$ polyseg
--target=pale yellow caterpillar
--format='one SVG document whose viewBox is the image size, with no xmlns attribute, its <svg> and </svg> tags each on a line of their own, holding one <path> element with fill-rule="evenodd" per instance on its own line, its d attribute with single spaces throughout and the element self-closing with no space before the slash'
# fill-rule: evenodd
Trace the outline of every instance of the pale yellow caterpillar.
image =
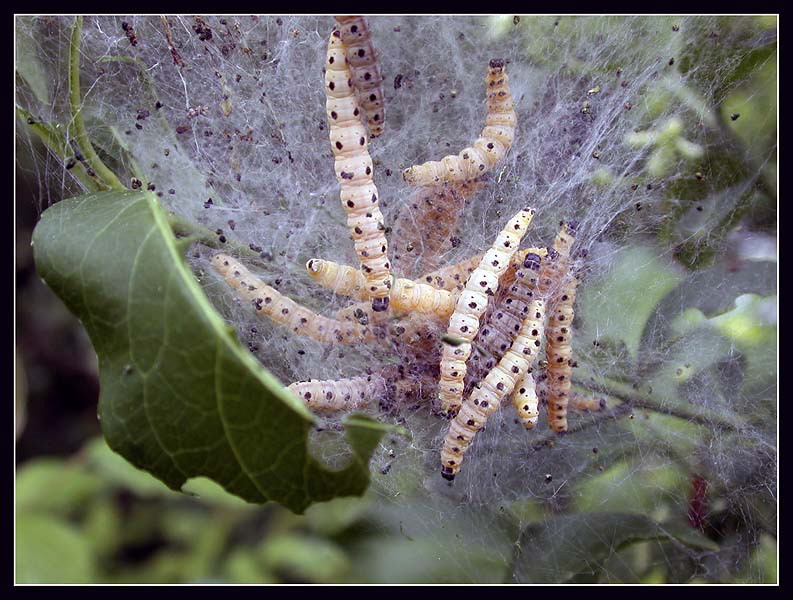
<svg viewBox="0 0 793 600">
<path fill-rule="evenodd" d="M 447 318 L 453 313 L 456 298 L 448 291 L 434 288 L 429 285 L 398 277 L 393 283 L 390 296 L 390 307 L 395 314 L 412 313 L 435 315 L 440 318 Z M 309 274 L 315 281 L 324 287 L 334 290 L 337 294 L 362 298 L 366 297 L 364 277 L 355 268 L 320 259 L 312 259 L 307 262 L 306 267 Z"/>
<path fill-rule="evenodd" d="M 486 252 L 478 266 L 471 275 L 457 301 L 455 310 L 450 319 L 447 336 L 472 341 L 479 330 L 479 319 L 487 308 L 489 297 L 497 292 L 500 278 L 508 268 L 513 257 L 535 214 L 535 209 L 525 207 L 512 218 L 498 236 L 491 249 Z M 463 383 L 466 373 L 466 363 L 471 351 L 471 343 L 456 345 L 445 343 L 440 364 L 439 398 L 442 410 L 448 414 L 457 410 L 461 403 L 463 391 Z"/>
<path fill-rule="evenodd" d="M 378 205 L 378 192 L 372 178 L 373 166 L 368 150 L 366 131 L 359 118 L 360 113 L 353 89 L 353 79 L 347 62 L 345 46 L 338 30 L 333 30 L 329 40 L 325 73 L 326 107 L 329 122 L 331 146 L 335 157 L 335 172 L 341 187 L 341 202 L 347 214 L 347 223 L 367 281 L 367 292 L 372 301 L 372 307 L 377 313 L 388 309 L 391 280 L 383 218 Z"/>
<path fill-rule="evenodd" d="M 481 262 L 483 254 L 478 254 L 462 261 L 424 275 L 418 281 L 425 282 L 441 289 L 461 291 L 471 274 Z M 528 254 L 536 254 L 543 258 L 547 255 L 547 248 L 532 248 L 531 247 L 517 252 L 513 258 L 510 267 L 501 279 L 501 285 L 505 285 L 514 280 L 514 275 L 517 269 L 517 265 L 521 264 Z"/>
<path fill-rule="evenodd" d="M 374 138 L 382 134 L 385 118 L 384 97 L 382 84 L 383 80 L 378 67 L 376 53 L 372 44 L 370 32 L 365 19 L 361 16 L 337 16 L 336 21 L 340 24 L 341 38 L 346 48 L 346 54 L 353 77 L 353 81 L 360 104 L 366 117 L 370 138 Z"/>
<path fill-rule="evenodd" d="M 574 313 L 574 305 L 577 280 L 570 271 L 570 251 L 578 224 L 572 221 L 564 224 L 555 239 L 553 249 L 555 255 L 552 260 L 544 262 L 540 277 L 541 287 L 548 297 L 548 324 L 546 334 L 546 349 L 547 373 L 546 390 L 548 422 L 552 430 L 558 433 L 567 431 L 568 427 L 566 416 L 571 385 L 572 366 L 571 329 Z"/>
<path fill-rule="evenodd" d="M 441 451 L 442 475 L 446 480 L 453 480 L 459 470 L 466 451 L 471 444 L 476 434 L 485 424 L 489 416 L 498 411 L 504 398 L 513 392 L 517 381 L 522 379 L 528 373 L 540 352 L 543 327 L 544 301 L 538 299 L 530 302 L 529 311 L 516 338 L 508 351 L 488 374 L 480 385 L 475 387 L 471 395 L 467 398 L 450 426 Z"/>
<path fill-rule="evenodd" d="M 335 412 L 355 410 L 368 406 L 372 401 L 384 399 L 387 389 L 386 380 L 378 375 L 368 375 L 349 379 L 335 380 L 309 380 L 305 382 L 295 382 L 287 387 L 314 412 Z"/>
<path fill-rule="evenodd" d="M 457 155 L 449 155 L 438 161 L 431 161 L 403 170 L 403 177 L 407 184 L 421 186 L 432 185 L 444 182 L 466 181 L 480 176 L 495 166 L 505 155 L 509 149 L 514 138 L 517 119 L 514 109 L 506 72 L 506 62 L 502 59 L 494 59 L 490 61 L 486 79 L 487 87 L 487 110 L 486 125 L 481 135 L 472 146 L 464 149 Z"/>
<path fill-rule="evenodd" d="M 295 333 L 307 336 L 324 343 L 352 344 L 371 338 L 373 333 L 370 328 L 354 322 L 343 322 L 317 314 L 298 304 L 251 274 L 240 262 L 227 255 L 220 253 L 212 256 L 211 265 L 237 293 L 239 298 L 252 304 L 257 314 L 266 316 L 275 322 L 288 328 Z"/>
</svg>

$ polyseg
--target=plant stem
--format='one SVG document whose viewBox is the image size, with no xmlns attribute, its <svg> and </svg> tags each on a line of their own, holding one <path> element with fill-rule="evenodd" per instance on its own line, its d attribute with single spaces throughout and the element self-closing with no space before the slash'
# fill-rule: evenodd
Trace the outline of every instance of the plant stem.
<svg viewBox="0 0 793 600">
<path fill-rule="evenodd" d="M 242 256 L 255 259 L 262 261 L 260 253 L 253 250 L 250 247 L 241 245 L 231 241 L 221 242 L 218 235 L 209 229 L 185 219 L 177 214 L 169 212 L 167 215 L 168 221 L 174 234 L 183 238 L 187 237 L 195 241 L 213 249 L 229 251 Z"/>
<path fill-rule="evenodd" d="M 650 395 L 634 389 L 628 385 L 612 381 L 590 382 L 575 380 L 572 382 L 588 390 L 606 394 L 620 400 L 632 408 L 643 409 L 687 420 L 704 426 L 730 430 L 740 430 L 746 427 L 746 422 L 739 418 L 699 408 L 683 406 L 679 404 L 671 405 Z"/>
<path fill-rule="evenodd" d="M 77 16 L 72 30 L 69 49 L 69 98 L 76 143 L 85 157 L 89 165 L 104 185 L 108 188 L 122 190 L 126 189 L 121 183 L 116 176 L 101 160 L 94 148 L 87 133 L 82 113 L 82 103 L 80 87 L 80 39 L 82 28 L 82 16 Z"/>
</svg>

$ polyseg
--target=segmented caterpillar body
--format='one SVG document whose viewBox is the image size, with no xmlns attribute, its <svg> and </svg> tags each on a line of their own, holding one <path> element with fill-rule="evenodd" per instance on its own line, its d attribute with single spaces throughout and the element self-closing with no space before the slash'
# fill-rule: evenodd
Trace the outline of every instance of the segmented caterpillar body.
<svg viewBox="0 0 793 600">
<path fill-rule="evenodd" d="M 460 241 L 455 239 L 459 218 L 469 198 L 484 186 L 480 181 L 471 181 L 416 188 L 400 209 L 392 229 L 392 265 L 403 274 L 411 276 L 439 268 L 442 256 L 453 248 Z"/>
<path fill-rule="evenodd" d="M 483 254 L 479 254 L 452 265 L 445 267 L 422 276 L 418 281 L 425 282 L 441 289 L 461 291 L 471 274 L 481 262 Z M 510 267 L 502 277 L 501 282 L 503 286 L 514 280 L 514 274 L 517 269 L 517 265 L 521 264 L 527 254 L 536 254 L 543 258 L 547 255 L 547 248 L 531 248 L 518 251 L 513 258 Z"/>
<path fill-rule="evenodd" d="M 288 328 L 295 333 L 307 336 L 324 343 L 352 344 L 372 338 L 372 332 L 370 328 L 354 322 L 344 322 L 319 315 L 288 298 L 250 273 L 247 268 L 235 259 L 227 255 L 220 253 L 212 256 L 211 265 L 237 293 L 238 297 L 252 304 L 257 314 L 266 316 L 275 322 Z"/>
<path fill-rule="evenodd" d="M 557 235 L 553 247 L 555 258 L 543 264 L 540 279 L 542 289 L 548 297 L 549 315 L 546 336 L 546 351 L 547 371 L 546 390 L 548 422 L 552 430 L 558 433 L 567 431 L 568 425 L 566 416 L 571 386 L 572 367 L 571 328 L 574 315 L 574 307 L 577 279 L 570 271 L 570 251 L 578 224 L 572 221 L 564 225 Z"/>
<path fill-rule="evenodd" d="M 543 329 L 544 301 L 538 299 L 530 302 L 529 313 L 524 320 L 521 328 L 512 345 L 496 366 L 487 375 L 483 381 L 464 402 L 459 412 L 451 424 L 441 451 L 442 475 L 445 479 L 453 480 L 460 468 L 464 455 L 477 433 L 485 424 L 489 416 L 499 410 L 502 401 L 529 372 L 541 349 L 541 341 Z M 528 408 L 522 412 L 528 413 Z"/>
<path fill-rule="evenodd" d="M 492 306 L 488 307 L 482 326 L 475 340 L 476 345 L 484 352 L 474 354 L 471 358 L 466 386 L 469 391 L 487 372 L 494 367 L 511 346 L 515 337 L 520 330 L 529 310 L 529 305 L 538 295 L 537 285 L 541 258 L 539 254 L 527 253 L 514 273 L 512 282 L 503 286 Z"/>
<path fill-rule="evenodd" d="M 398 277 L 393 283 L 390 296 L 390 308 L 396 314 L 411 312 L 433 315 L 446 319 L 454 310 L 455 299 L 449 291 L 434 288 L 430 285 Z M 311 259 L 305 264 L 309 275 L 322 286 L 333 290 L 338 294 L 362 298 L 366 297 L 364 278 L 356 269 L 330 261 Z"/>
<path fill-rule="evenodd" d="M 370 138 L 374 138 L 382 134 L 385 118 L 384 97 L 382 84 L 383 80 L 378 67 L 376 53 L 372 44 L 371 35 L 364 17 L 360 16 L 337 16 L 336 21 L 340 24 L 341 38 L 346 48 L 346 54 L 353 77 L 353 81 L 360 104 L 366 117 Z"/>
<path fill-rule="evenodd" d="M 471 343 L 479 329 L 479 319 L 487 308 L 489 297 L 497 292 L 500 278 L 508 268 L 513 257 L 535 214 L 535 209 L 525 207 L 512 218 L 498 236 L 492 247 L 484 255 L 479 265 L 470 276 L 456 304 L 455 310 L 450 319 L 447 335 L 454 338 L 460 338 L 470 342 L 457 345 L 444 344 L 440 367 L 439 398 L 442 410 L 448 413 L 457 411 L 461 403 L 463 391 L 463 383 L 466 373 L 466 363 L 471 351 Z"/>
<path fill-rule="evenodd" d="M 313 380 L 293 383 L 287 387 L 294 393 L 314 412 L 336 412 L 353 410 L 365 407 L 375 400 L 382 400 L 387 392 L 386 379 L 377 375 L 369 375 L 354 378 L 338 380 Z"/>
<path fill-rule="evenodd" d="M 346 50 L 339 31 L 334 29 L 329 40 L 325 73 L 326 107 L 329 122 L 331 147 L 335 157 L 335 172 L 341 187 L 341 202 L 347 214 L 347 223 L 367 281 L 367 292 L 372 300 L 372 307 L 377 312 L 384 311 L 388 308 L 391 279 L 383 217 L 378 205 L 378 192 L 372 178 L 373 166 L 368 150 L 366 131 L 359 118 L 360 113 L 353 89 L 353 79 L 347 63 Z"/>
<path fill-rule="evenodd" d="M 403 170 L 403 177 L 409 185 L 431 185 L 443 182 L 450 182 L 470 180 L 480 176 L 495 166 L 506 154 L 514 138 L 517 119 L 514 109 L 506 72 L 506 62 L 502 59 L 494 59 L 490 61 L 486 79 L 487 99 L 487 110 L 486 125 L 481 135 L 472 146 L 464 149 L 457 155 L 449 155 L 438 161 L 431 161 Z"/>
</svg>

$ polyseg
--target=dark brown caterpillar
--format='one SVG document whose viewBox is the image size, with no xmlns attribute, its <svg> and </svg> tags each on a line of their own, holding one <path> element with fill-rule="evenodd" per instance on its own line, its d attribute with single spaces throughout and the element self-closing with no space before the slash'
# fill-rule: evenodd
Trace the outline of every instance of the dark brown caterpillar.
<svg viewBox="0 0 793 600">
<path fill-rule="evenodd" d="M 387 254 L 388 249 L 383 218 L 378 205 L 378 192 L 372 178 L 373 166 L 368 150 L 366 131 L 359 118 L 360 112 L 353 88 L 353 79 L 347 62 L 346 49 L 338 30 L 333 30 L 329 40 L 325 74 L 326 108 L 329 122 L 331 147 L 335 157 L 335 172 L 341 187 L 341 202 L 347 214 L 347 222 L 367 283 L 367 292 L 372 301 L 372 309 L 379 313 L 388 309 L 391 282 L 390 266 Z"/>
<path fill-rule="evenodd" d="M 568 425 L 566 416 L 571 385 L 572 366 L 571 362 L 572 354 L 571 341 L 576 287 L 579 280 L 571 273 L 570 250 L 575 238 L 577 223 L 573 221 L 562 224 L 562 228 L 557 235 L 553 246 L 554 256 L 552 260 L 544 262 L 540 277 L 541 290 L 547 299 L 548 309 L 548 323 L 546 333 L 546 353 L 547 369 L 546 392 L 548 419 L 551 429 L 558 433 L 567 431 Z"/>
<path fill-rule="evenodd" d="M 400 209 L 393 227 L 392 245 L 393 253 L 392 262 L 395 268 L 403 275 L 413 277 L 418 274 L 440 268 L 442 256 L 454 247 L 459 218 L 468 200 L 483 186 L 480 181 L 472 181 L 417 188 Z"/>
</svg>

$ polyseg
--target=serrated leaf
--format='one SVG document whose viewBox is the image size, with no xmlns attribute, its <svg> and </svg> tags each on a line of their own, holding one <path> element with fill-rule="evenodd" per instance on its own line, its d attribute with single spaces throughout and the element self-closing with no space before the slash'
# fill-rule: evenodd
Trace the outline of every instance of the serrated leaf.
<svg viewBox="0 0 793 600">
<path fill-rule="evenodd" d="M 694 530 L 671 524 L 660 524 L 641 514 L 627 513 L 584 513 L 548 518 L 528 526 L 521 532 L 514 571 L 516 581 L 523 583 L 559 583 L 599 570 L 606 559 L 619 549 L 636 542 L 649 540 L 670 541 L 685 545 L 696 551 L 718 551 L 718 545 Z"/>
<path fill-rule="evenodd" d="M 360 415 L 345 423 L 352 456 L 349 466 L 337 471 L 329 470 L 308 453 L 307 436 L 314 421 L 309 411 L 246 351 L 207 300 L 178 250 L 164 214 L 154 193 L 116 191 L 77 197 L 58 203 L 45 211 L 33 234 L 35 266 L 45 281 L 85 326 L 99 359 L 100 384 L 99 415 L 107 442 L 118 453 L 178 491 L 190 477 L 206 476 L 247 501 L 260 504 L 272 499 L 299 513 L 314 502 L 363 493 L 369 484 L 368 460 L 387 427 Z"/>
</svg>

